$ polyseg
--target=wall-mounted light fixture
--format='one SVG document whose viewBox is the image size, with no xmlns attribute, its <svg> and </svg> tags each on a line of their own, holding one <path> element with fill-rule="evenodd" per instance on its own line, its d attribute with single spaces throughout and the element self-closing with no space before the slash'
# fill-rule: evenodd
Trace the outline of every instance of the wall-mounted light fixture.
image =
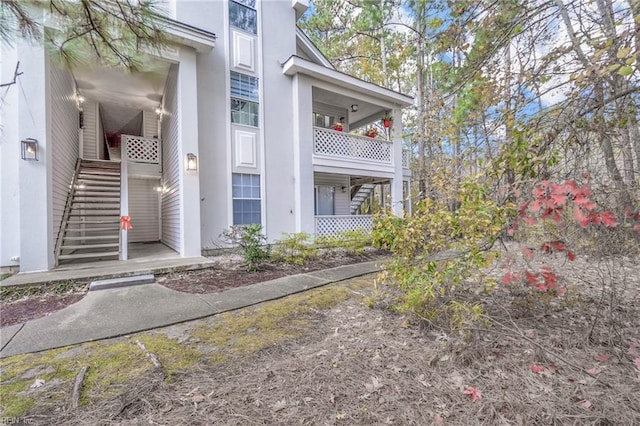
<svg viewBox="0 0 640 426">
<path fill-rule="evenodd" d="M 359 107 L 359 105 L 357 104 L 353 104 L 349 107 L 351 108 L 351 112 L 357 112 Z"/>
<path fill-rule="evenodd" d="M 160 104 L 157 108 L 156 106 L 155 112 L 159 118 L 162 117 L 163 113 L 164 113 L 163 109 L 161 105 Z"/>
<path fill-rule="evenodd" d="M 341 189 L 342 193 L 346 193 L 347 192 L 347 188 L 346 186 L 342 186 Z"/>
<path fill-rule="evenodd" d="M 198 169 L 198 162 L 197 157 L 195 154 L 191 153 L 187 153 L 186 158 L 186 170 L 189 171 L 197 171 Z"/>
<path fill-rule="evenodd" d="M 38 161 L 38 153 L 39 149 L 37 140 L 32 138 L 28 138 L 21 141 L 21 158 L 26 161 Z"/>
</svg>

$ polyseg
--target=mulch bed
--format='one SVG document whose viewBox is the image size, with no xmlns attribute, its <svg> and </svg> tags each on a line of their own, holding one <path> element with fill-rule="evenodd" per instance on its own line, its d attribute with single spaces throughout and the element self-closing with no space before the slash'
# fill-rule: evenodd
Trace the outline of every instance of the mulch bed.
<svg viewBox="0 0 640 426">
<path fill-rule="evenodd" d="M 247 271 L 240 256 L 235 255 L 218 257 L 216 267 L 202 270 L 165 274 L 157 277 L 157 283 L 176 291 L 194 294 L 215 293 L 235 288 L 288 276 L 378 259 L 386 256 L 387 252 L 380 250 L 368 250 L 361 254 L 353 254 L 338 250 L 333 252 L 328 252 L 317 258 L 307 262 L 303 265 L 296 265 L 284 263 L 265 263 L 258 271 L 252 272 Z M 0 305 L 0 328 L 21 323 L 48 315 L 81 300 L 87 294 L 87 288 L 79 290 L 75 286 L 66 293 L 61 295 L 53 292 L 38 292 L 37 296 L 32 295 L 26 296 L 18 300 L 1 300 Z"/>
</svg>

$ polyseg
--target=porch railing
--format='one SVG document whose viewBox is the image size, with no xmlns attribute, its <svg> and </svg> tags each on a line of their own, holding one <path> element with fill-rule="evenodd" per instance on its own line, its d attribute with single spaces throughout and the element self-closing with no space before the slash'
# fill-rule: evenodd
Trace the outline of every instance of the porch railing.
<svg viewBox="0 0 640 426">
<path fill-rule="evenodd" d="M 388 164 L 392 164 L 393 156 L 392 142 L 380 139 L 365 137 L 318 127 L 314 127 L 314 154 L 343 158 L 355 159 Z"/>
<path fill-rule="evenodd" d="M 402 164 L 403 168 L 407 169 L 410 168 L 410 164 L 411 152 L 410 150 L 403 150 L 402 155 Z"/>
<path fill-rule="evenodd" d="M 140 136 L 122 135 L 121 144 L 123 148 L 124 159 L 135 162 L 144 163 L 159 164 L 160 160 L 160 140 L 153 138 L 145 138 Z"/>
<path fill-rule="evenodd" d="M 372 217 L 369 215 L 323 215 L 315 217 L 315 228 L 316 236 L 325 236 L 347 231 L 362 229 L 368 231 L 372 230 Z"/>
</svg>

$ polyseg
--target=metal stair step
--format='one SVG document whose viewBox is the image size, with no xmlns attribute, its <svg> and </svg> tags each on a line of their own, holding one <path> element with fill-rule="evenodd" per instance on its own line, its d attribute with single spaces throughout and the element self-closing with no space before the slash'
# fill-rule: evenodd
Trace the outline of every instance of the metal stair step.
<svg viewBox="0 0 640 426">
<path fill-rule="evenodd" d="M 70 240 L 68 241 L 83 240 L 93 241 L 100 240 L 114 240 L 112 239 L 118 240 L 119 238 L 119 234 L 114 234 L 116 235 L 110 235 L 88 236 L 65 236 L 64 239 L 65 241 Z"/>
<path fill-rule="evenodd" d="M 112 231 L 119 231 L 120 228 L 119 225 L 116 225 L 112 227 L 106 227 L 94 228 L 92 227 L 88 228 L 84 227 L 80 228 L 67 228 L 66 232 L 69 233 L 69 232 L 76 233 L 80 232 L 89 233 L 101 232 Z M 83 224 L 87 222 L 82 222 Z"/>
<path fill-rule="evenodd" d="M 76 190 L 74 194 L 74 198 L 77 197 L 109 197 L 113 198 L 116 197 L 120 200 L 119 191 L 103 191 L 99 192 L 83 191 Z"/>
<path fill-rule="evenodd" d="M 84 202 L 74 201 L 72 205 L 72 210 L 105 210 L 110 211 L 114 209 L 119 211 L 120 207 L 119 203 L 99 202 L 95 203 L 89 202 Z"/>
<path fill-rule="evenodd" d="M 67 250 L 90 249 L 109 248 L 118 247 L 120 243 L 104 243 L 102 244 L 97 244 L 75 245 L 69 245 L 63 244 L 62 249 L 63 250 Z"/>
<path fill-rule="evenodd" d="M 57 256 L 59 260 L 85 259 L 88 258 L 99 258 L 104 257 L 119 256 L 119 252 L 98 252 L 94 253 L 70 254 Z"/>
<path fill-rule="evenodd" d="M 120 176 L 118 175 L 109 176 L 105 175 L 100 175 L 96 174 L 94 175 L 90 174 L 80 173 L 77 180 L 80 181 L 107 182 L 120 182 Z"/>
<path fill-rule="evenodd" d="M 84 187 L 80 188 L 76 188 L 76 190 L 86 191 L 91 192 L 115 193 L 120 193 L 120 186 L 105 187 L 105 186 L 84 185 Z"/>
<path fill-rule="evenodd" d="M 86 186 L 92 186 L 111 187 L 115 187 L 119 188 L 120 186 L 120 181 L 108 181 L 89 179 L 79 179 L 76 183 L 77 186 L 83 185 Z"/>
<path fill-rule="evenodd" d="M 100 219 L 84 220 L 70 220 L 69 219 L 68 224 L 110 224 L 108 223 L 119 224 L 120 222 L 119 216 L 115 218 L 111 219 L 104 219 L 98 220 Z"/>
</svg>

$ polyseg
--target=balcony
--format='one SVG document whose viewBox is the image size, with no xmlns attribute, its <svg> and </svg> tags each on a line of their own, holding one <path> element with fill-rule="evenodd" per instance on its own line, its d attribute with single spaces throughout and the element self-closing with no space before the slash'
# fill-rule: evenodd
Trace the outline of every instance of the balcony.
<svg viewBox="0 0 640 426">
<path fill-rule="evenodd" d="M 393 143 L 389 141 L 346 133 L 318 127 L 314 127 L 314 156 L 330 158 L 343 161 L 354 161 L 370 163 L 389 167 L 393 168 Z"/>
</svg>

